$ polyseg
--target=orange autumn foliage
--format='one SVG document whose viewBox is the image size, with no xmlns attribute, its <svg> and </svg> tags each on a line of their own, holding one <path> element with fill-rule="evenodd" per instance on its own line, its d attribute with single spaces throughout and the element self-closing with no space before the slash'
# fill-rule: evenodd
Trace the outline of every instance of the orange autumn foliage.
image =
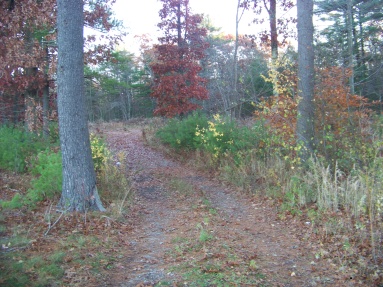
<svg viewBox="0 0 383 287">
<path fill-rule="evenodd" d="M 315 116 L 315 130 L 318 156 L 323 156 L 327 158 L 334 158 L 334 154 L 340 155 L 346 150 L 350 148 L 356 137 L 366 138 L 368 132 L 369 118 L 371 112 L 368 108 L 368 100 L 361 96 L 350 94 L 347 82 L 350 71 L 337 67 L 330 67 L 316 70 L 316 85 L 314 94 Z M 296 144 L 296 126 L 298 99 L 294 93 L 284 93 L 277 97 L 273 97 L 265 99 L 257 106 L 261 109 L 255 112 L 255 117 L 259 119 L 264 119 L 266 123 L 275 133 L 281 140 L 280 146 L 285 148 Z M 293 83 L 291 87 L 297 87 Z M 293 79 L 297 77 L 289 77 Z"/>
<path fill-rule="evenodd" d="M 343 69 L 339 67 L 332 67 L 317 71 L 317 78 L 318 84 L 315 90 L 315 95 L 314 97 L 316 114 L 316 128 L 317 132 L 325 128 L 330 126 L 335 135 L 339 135 L 345 128 L 351 124 L 361 123 L 361 124 L 365 123 L 368 118 L 370 111 L 366 108 L 368 105 L 368 100 L 361 96 L 350 94 L 347 84 L 347 79 L 349 78 L 351 71 L 347 69 Z"/>
</svg>

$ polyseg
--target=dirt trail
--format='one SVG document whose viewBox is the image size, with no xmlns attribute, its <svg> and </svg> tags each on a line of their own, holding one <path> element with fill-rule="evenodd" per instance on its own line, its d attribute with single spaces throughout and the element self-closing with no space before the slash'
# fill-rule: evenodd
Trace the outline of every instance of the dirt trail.
<svg viewBox="0 0 383 287">
<path fill-rule="evenodd" d="M 103 131 L 112 150 L 125 153 L 136 192 L 136 202 L 141 208 L 141 214 L 133 233 L 128 235 L 132 253 L 126 260 L 126 270 L 114 273 L 110 286 L 154 286 L 161 281 L 176 286 L 358 286 L 341 282 L 323 262 L 315 260 L 314 252 L 309 243 L 296 236 L 295 228 L 279 220 L 274 209 L 264 202 L 257 202 L 255 198 L 223 187 L 220 183 L 180 163 L 170 160 L 163 155 L 144 144 L 141 130 L 131 130 Z M 225 269 L 229 270 L 232 279 L 225 279 L 221 285 L 214 283 L 191 283 L 180 275 L 177 266 L 183 266 L 207 276 L 214 276 Z M 169 188 L 175 179 L 192 187 L 193 193 L 183 193 Z M 247 278 L 238 283 L 239 278 Z"/>
</svg>

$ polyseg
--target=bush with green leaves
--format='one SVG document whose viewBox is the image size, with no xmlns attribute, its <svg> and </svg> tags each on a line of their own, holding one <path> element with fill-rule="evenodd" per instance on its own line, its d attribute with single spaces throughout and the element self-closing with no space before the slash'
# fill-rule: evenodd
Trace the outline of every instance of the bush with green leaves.
<svg viewBox="0 0 383 287">
<path fill-rule="evenodd" d="M 49 149 L 49 148 L 39 152 L 30 163 L 30 173 L 36 177 L 31 182 L 31 187 L 25 196 L 21 196 L 20 194 L 16 194 L 11 201 L 7 201 L 1 202 L 1 206 L 5 208 L 18 208 L 24 205 L 33 206 L 38 202 L 47 199 L 51 199 L 60 194 L 62 190 L 62 159 L 61 152 L 54 149 Z M 95 166 L 95 168 L 98 173 L 102 170 L 110 155 L 105 142 L 101 139 L 94 135 L 91 135 L 91 144 L 92 156 Z"/>
<path fill-rule="evenodd" d="M 50 121 L 49 124 L 49 139 L 51 143 L 59 145 L 59 127 L 58 122 L 54 121 Z"/>
<path fill-rule="evenodd" d="M 212 154 L 214 158 L 219 159 L 225 155 L 234 155 L 236 161 L 238 162 L 242 158 L 242 154 L 246 153 L 249 151 L 254 151 L 259 157 L 263 157 L 265 153 L 265 146 L 271 147 L 271 141 L 272 141 L 265 127 L 262 122 L 255 122 L 251 127 L 241 126 L 234 121 L 224 119 L 218 115 L 214 115 L 212 120 L 208 121 L 208 128 L 201 128 L 197 127 L 195 135 L 198 143 L 198 147 L 207 151 Z"/>
<path fill-rule="evenodd" d="M 207 151 L 217 161 L 228 154 L 235 155 L 237 162 L 242 158 L 241 153 L 251 150 L 256 152 L 259 157 L 264 157 L 267 152 L 271 150 L 273 140 L 263 122 L 259 121 L 254 123 L 251 127 L 241 126 L 234 121 L 222 118 L 220 115 L 214 115 L 212 119 L 208 119 L 206 116 L 196 113 L 182 120 L 176 119 L 170 120 L 167 125 L 160 129 L 156 135 L 164 144 L 167 144 L 173 148 L 178 149 L 194 150 L 198 149 Z"/>
<path fill-rule="evenodd" d="M 28 160 L 31 156 L 48 147 L 50 143 L 41 137 L 29 132 L 27 132 L 21 128 L 4 126 L 0 126 L 0 168 L 17 172 L 22 172 L 26 171 L 28 164 Z"/>
<path fill-rule="evenodd" d="M 46 150 L 39 153 L 31 171 L 36 178 L 32 180 L 31 184 L 32 188 L 28 190 L 28 192 L 25 199 L 27 203 L 33 204 L 48 198 L 53 198 L 55 195 L 59 195 L 62 189 L 62 163 L 61 152 L 55 152 L 50 150 Z"/>
<path fill-rule="evenodd" d="M 20 193 L 16 193 L 10 201 L 1 201 L 1 205 L 3 208 L 14 209 L 22 207 L 24 203 L 23 204 L 23 199 Z"/>
<path fill-rule="evenodd" d="M 25 196 L 18 193 L 9 201 L 4 201 L 0 203 L 3 208 L 8 208 L 12 209 L 19 208 L 25 205 L 32 207 L 38 202 L 48 198 L 52 198 L 60 193 L 62 189 L 62 165 L 61 152 L 56 152 L 47 148 L 45 151 L 40 151 L 30 165 L 32 165 L 31 172 L 35 177 L 31 182 L 31 187 Z"/>
<path fill-rule="evenodd" d="M 157 131 L 156 136 L 160 139 L 162 143 L 169 145 L 169 146 L 178 150 L 181 149 L 193 150 L 198 148 L 199 144 L 196 140 L 196 136 L 195 134 L 197 127 L 202 128 L 208 128 L 208 118 L 204 115 L 199 113 L 195 113 L 183 119 L 172 119 L 163 127 Z"/>
<path fill-rule="evenodd" d="M 107 146 L 105 142 L 102 138 L 98 137 L 94 134 L 90 134 L 90 140 L 92 156 L 93 161 L 96 172 L 100 172 L 110 156 L 110 152 L 108 151 Z"/>
</svg>

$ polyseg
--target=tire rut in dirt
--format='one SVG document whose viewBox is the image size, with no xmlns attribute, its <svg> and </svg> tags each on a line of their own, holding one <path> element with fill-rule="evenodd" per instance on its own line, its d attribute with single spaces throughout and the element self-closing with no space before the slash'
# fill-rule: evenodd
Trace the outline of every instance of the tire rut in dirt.
<svg viewBox="0 0 383 287">
<path fill-rule="evenodd" d="M 117 152 L 123 152 L 127 159 L 127 166 L 130 179 L 135 192 L 136 200 L 135 204 L 140 206 L 140 215 L 134 233 L 130 235 L 130 247 L 132 250 L 131 255 L 125 259 L 126 265 L 126 273 L 124 281 L 114 281 L 111 285 L 124 287 L 147 286 L 152 286 L 156 283 L 166 279 L 171 281 L 171 276 L 165 273 L 163 266 L 163 255 L 166 250 L 164 244 L 166 231 L 173 214 L 168 211 L 167 202 L 167 191 L 153 173 L 158 168 L 170 167 L 174 164 L 170 161 L 165 159 L 154 151 L 146 146 L 142 142 L 140 130 L 131 130 L 127 132 L 114 132 L 108 133 L 108 140 L 111 147 Z"/>
<path fill-rule="evenodd" d="M 131 241 L 133 256 L 127 259 L 127 276 L 125 282 L 117 286 L 134 287 L 140 284 L 150 285 L 163 280 L 173 281 L 172 275 L 166 274 L 163 254 L 167 251 L 162 243 L 166 241 L 166 236 L 171 227 L 171 222 L 177 218 L 177 211 L 172 208 L 172 201 L 160 179 L 156 175 L 160 169 L 167 178 L 176 177 L 189 182 L 207 198 L 225 222 L 216 230 L 222 240 L 234 243 L 234 248 L 241 252 L 257 253 L 257 262 L 260 268 L 267 276 L 275 286 L 330 286 L 314 280 L 315 276 L 326 274 L 318 265 L 318 272 L 311 272 L 309 257 L 310 250 L 294 235 L 294 231 L 276 219 L 276 211 L 264 204 L 252 201 L 245 195 L 236 193 L 223 187 L 216 181 L 200 175 L 190 169 L 184 169 L 182 165 L 168 160 L 160 153 L 149 148 L 143 144 L 138 131 L 132 131 L 127 139 L 120 148 L 124 148 L 128 159 L 130 169 L 136 173 L 133 178 L 133 182 L 138 200 L 143 207 L 145 213 Z"/>
<path fill-rule="evenodd" d="M 222 228 L 227 230 L 227 234 L 232 233 L 236 238 L 240 238 L 248 245 L 253 245 L 255 250 L 258 255 L 259 266 L 277 286 L 329 286 L 318 281 L 318 274 L 326 274 L 326 268 L 317 266 L 318 273 L 313 273 L 311 269 L 312 265 L 312 261 L 309 257 L 311 250 L 307 249 L 301 241 L 295 236 L 294 232 L 276 218 L 277 211 L 260 203 L 253 202 L 243 194 L 238 194 L 232 190 L 228 190 L 217 182 L 201 176 L 188 176 L 183 178 L 201 191 L 220 215 L 227 222 Z M 333 282 L 331 276 L 326 276 L 328 282 Z"/>
<path fill-rule="evenodd" d="M 144 208 L 144 218 L 138 229 L 139 235 L 136 240 L 132 241 L 132 245 L 135 250 L 135 256 L 128 259 L 131 269 L 128 281 L 120 285 L 122 287 L 133 287 L 141 285 L 146 286 L 154 285 L 156 283 L 169 277 L 162 267 L 163 263 L 163 255 L 166 250 L 163 246 L 165 239 L 165 234 L 171 215 L 167 210 L 166 203 L 167 194 L 165 190 L 152 174 L 146 172 L 138 174 L 132 179 L 136 190 L 137 200 L 141 202 Z"/>
</svg>

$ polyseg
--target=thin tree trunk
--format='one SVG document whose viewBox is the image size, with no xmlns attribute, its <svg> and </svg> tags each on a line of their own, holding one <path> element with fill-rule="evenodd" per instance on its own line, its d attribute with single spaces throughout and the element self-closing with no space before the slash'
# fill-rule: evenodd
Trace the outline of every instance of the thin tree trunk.
<svg viewBox="0 0 383 287">
<path fill-rule="evenodd" d="M 360 9 L 359 12 L 359 16 L 358 14 L 359 20 L 359 24 L 360 44 L 361 58 L 361 62 L 364 69 L 365 69 L 365 56 L 364 39 L 364 32 L 363 25 L 361 19 L 362 17 Z"/>
<path fill-rule="evenodd" d="M 61 210 L 68 211 L 77 211 L 84 212 L 89 209 L 105 211 L 101 203 L 97 190 L 96 183 L 96 178 L 92 159 L 86 113 L 84 86 L 83 38 L 83 0 L 57 0 L 58 16 L 57 20 L 58 30 L 58 69 L 57 74 L 58 94 L 59 130 L 61 146 L 63 167 L 63 183 L 61 199 L 58 206 Z"/>
<path fill-rule="evenodd" d="M 314 61 L 313 38 L 314 29 L 313 26 L 313 0 L 297 0 L 297 14 L 298 42 L 298 93 L 299 99 L 297 125 L 297 133 L 298 143 L 301 148 L 299 154 L 302 163 L 305 164 L 314 150 L 314 105 L 313 101 L 314 81 Z"/>
<path fill-rule="evenodd" d="M 43 97 L 42 101 L 43 105 L 42 104 L 43 111 L 42 109 L 43 117 L 42 116 L 43 123 L 43 136 L 44 138 L 48 138 L 49 134 L 49 85 L 47 82 L 43 89 Z"/>
<path fill-rule="evenodd" d="M 19 93 L 16 92 L 15 96 L 12 98 L 14 99 L 13 104 L 13 117 L 12 121 L 14 125 L 18 124 L 20 108 L 20 104 L 19 99 L 20 98 Z M 25 106 L 24 109 L 25 111 Z M 25 112 L 24 113 L 25 115 Z"/>
<path fill-rule="evenodd" d="M 269 18 L 270 22 L 271 43 L 272 59 L 275 62 L 278 58 L 278 41 L 277 24 L 276 5 L 276 0 L 270 0 Z"/>
<path fill-rule="evenodd" d="M 237 87 L 238 71 L 238 58 L 237 60 L 238 54 L 238 43 L 239 33 L 238 28 L 240 20 L 241 16 L 240 18 L 239 12 L 240 4 L 241 0 L 238 0 L 236 14 L 236 24 L 235 28 L 236 28 L 234 53 L 233 60 L 233 85 L 235 94 L 237 91 Z"/>
<path fill-rule="evenodd" d="M 183 52 L 185 51 L 182 51 L 183 45 L 182 33 L 181 18 L 181 5 L 179 2 L 177 5 L 178 14 L 177 15 L 177 44 L 180 52 L 179 53 L 179 59 L 182 60 L 183 58 Z"/>
<path fill-rule="evenodd" d="M 354 55 L 353 50 L 353 26 L 352 5 L 352 0 L 348 0 L 347 3 L 347 12 L 346 16 L 347 22 L 347 33 L 348 53 L 348 65 L 351 74 L 349 78 L 350 93 L 353 94 L 355 93 L 354 84 L 354 74 L 353 59 Z"/>
<path fill-rule="evenodd" d="M 48 46 L 45 47 L 46 59 L 45 75 L 46 81 L 45 85 L 43 88 L 42 108 L 43 132 L 43 136 L 44 138 L 48 138 L 49 134 L 49 82 L 48 78 L 49 62 L 49 55 Z"/>
<path fill-rule="evenodd" d="M 232 106 L 237 105 L 240 99 L 239 100 L 238 87 L 237 89 L 238 81 L 238 58 L 239 28 L 239 24 L 242 18 L 244 12 L 243 8 L 241 13 L 240 10 L 241 0 L 238 0 L 237 4 L 236 17 L 236 25 L 235 44 L 233 62 L 233 90 L 234 88 L 233 97 L 230 104 Z M 235 108 L 234 110 L 234 118 L 235 116 Z"/>
<path fill-rule="evenodd" d="M 268 8 L 266 4 L 265 0 L 264 1 L 264 5 L 269 15 L 270 34 L 271 46 L 271 67 L 273 78 L 273 93 L 274 97 L 279 95 L 278 90 L 278 80 L 277 76 L 278 70 L 277 72 L 278 66 L 278 47 L 279 43 L 278 42 L 277 21 L 276 4 L 276 0 L 270 0 L 270 7 Z"/>
</svg>

